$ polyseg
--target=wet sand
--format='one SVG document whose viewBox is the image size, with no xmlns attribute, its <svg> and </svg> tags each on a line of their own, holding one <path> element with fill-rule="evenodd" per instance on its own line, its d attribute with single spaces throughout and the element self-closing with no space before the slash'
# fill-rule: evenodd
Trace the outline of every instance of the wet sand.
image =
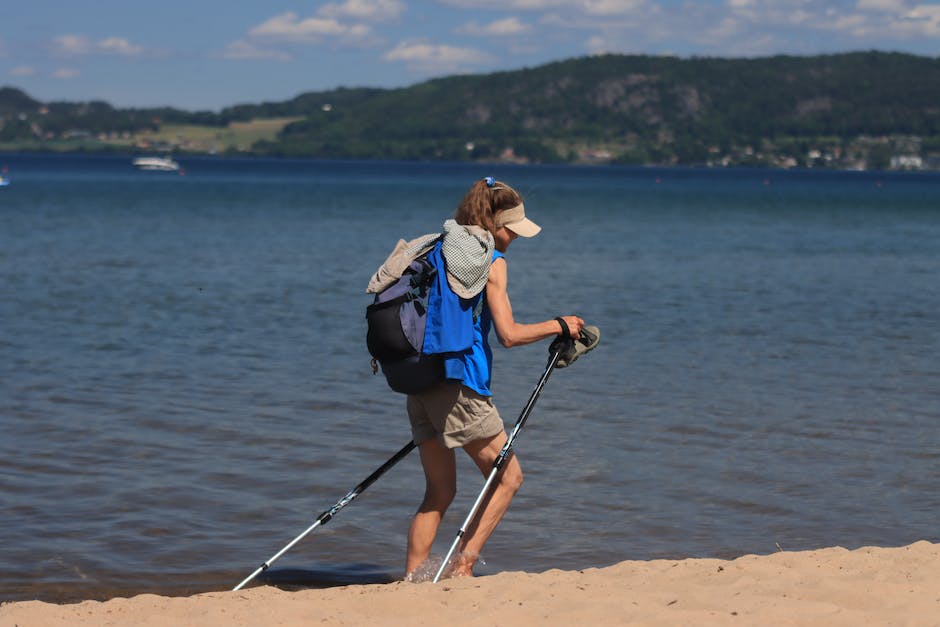
<svg viewBox="0 0 940 627">
<path fill-rule="evenodd" d="M 626 624 L 649 625 L 940 625 L 940 545 L 923 541 L 901 548 L 866 547 L 850 551 L 842 548 L 745 556 L 732 560 L 707 559 L 626 561 L 613 566 L 572 572 L 553 570 L 537 574 L 508 572 L 484 577 L 447 580 L 438 584 L 394 583 L 287 592 L 266 585 L 236 592 L 216 592 L 176 598 L 150 595 L 59 605 L 35 601 L 8 603 L 0 607 L 0 626 L 175 625 L 227 626 L 232 625 L 519 625 Z"/>
</svg>

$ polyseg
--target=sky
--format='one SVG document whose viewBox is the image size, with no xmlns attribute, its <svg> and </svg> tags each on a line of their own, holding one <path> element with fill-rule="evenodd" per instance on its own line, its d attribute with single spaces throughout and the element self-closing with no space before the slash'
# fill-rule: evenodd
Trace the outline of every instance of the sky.
<svg viewBox="0 0 940 627">
<path fill-rule="evenodd" d="M 696 2 L 673 0 L 341 0 L 326 1 L 254 0 L 30 0 L 26 2 L 0 1 L 0 85 L 18 87 L 42 102 L 103 100 L 120 107 L 172 106 L 189 110 L 216 110 L 236 104 L 284 101 L 304 92 L 346 87 L 406 87 L 434 77 L 522 69 L 568 58 L 607 53 L 726 57 L 755 57 L 776 54 L 804 55 L 865 50 L 898 51 L 933 57 L 940 57 L 940 0 L 707 0 Z"/>
</svg>

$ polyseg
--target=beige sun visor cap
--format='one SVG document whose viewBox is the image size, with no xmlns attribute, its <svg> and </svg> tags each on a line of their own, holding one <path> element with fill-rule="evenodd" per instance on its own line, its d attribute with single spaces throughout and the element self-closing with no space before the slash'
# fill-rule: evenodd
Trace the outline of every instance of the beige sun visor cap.
<svg viewBox="0 0 940 627">
<path fill-rule="evenodd" d="M 541 227 L 529 219 L 525 215 L 524 204 L 520 204 L 512 208 L 497 213 L 495 217 L 496 228 L 504 227 L 523 237 L 532 237 L 540 233 Z"/>
</svg>

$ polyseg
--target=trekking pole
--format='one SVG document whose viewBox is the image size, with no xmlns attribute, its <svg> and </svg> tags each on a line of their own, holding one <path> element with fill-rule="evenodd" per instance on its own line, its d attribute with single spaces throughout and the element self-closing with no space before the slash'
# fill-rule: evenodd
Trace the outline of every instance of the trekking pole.
<svg viewBox="0 0 940 627">
<path fill-rule="evenodd" d="M 264 563 L 232 590 L 237 591 L 263 571 L 268 569 L 270 565 L 316 528 L 330 521 L 334 515 L 340 511 L 388 470 L 411 452 L 417 446 L 411 441 L 400 450 L 329 509 L 323 512 L 312 525 Z"/>
<path fill-rule="evenodd" d="M 551 355 L 545 370 L 537 384 L 504 445 L 495 460 L 491 471 L 480 493 L 467 516 L 433 580 L 434 584 L 438 582 L 462 539 L 477 513 L 492 484 L 508 457 L 513 443 L 520 430 L 524 425 L 544 386 L 555 367 L 563 350 L 564 346 L 559 346 Z"/>
</svg>

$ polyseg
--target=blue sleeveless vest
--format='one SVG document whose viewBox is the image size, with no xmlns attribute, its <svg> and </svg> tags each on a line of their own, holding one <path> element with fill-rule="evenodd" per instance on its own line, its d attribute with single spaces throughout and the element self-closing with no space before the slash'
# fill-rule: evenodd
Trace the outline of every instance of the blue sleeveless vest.
<svg viewBox="0 0 940 627">
<path fill-rule="evenodd" d="M 439 242 L 428 259 L 439 271 L 429 297 L 423 348 L 425 354 L 443 354 L 445 379 L 458 381 L 484 396 L 491 396 L 492 351 L 488 343 L 488 336 L 492 327 L 492 317 L 485 301 L 485 290 L 470 300 L 458 296 L 450 289 L 446 279 L 446 266 L 441 253 L 441 245 Z M 482 313 L 474 321 L 473 311 L 479 299 L 483 299 Z M 493 260 L 504 257 L 503 253 L 493 250 Z"/>
</svg>

